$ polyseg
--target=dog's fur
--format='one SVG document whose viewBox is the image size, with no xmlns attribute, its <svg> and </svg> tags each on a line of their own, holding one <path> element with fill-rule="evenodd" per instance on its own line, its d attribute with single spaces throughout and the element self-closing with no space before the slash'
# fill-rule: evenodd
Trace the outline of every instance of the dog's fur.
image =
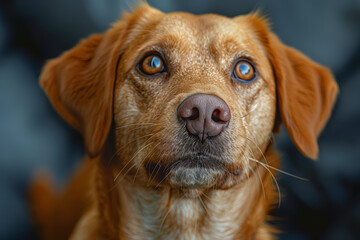
<svg viewBox="0 0 360 240">
<path fill-rule="evenodd" d="M 104 34 L 90 36 L 59 57 L 47 63 L 41 76 L 40 82 L 55 108 L 66 121 L 83 134 L 88 157 L 84 162 L 84 166 L 64 194 L 60 196 L 54 195 L 45 182 L 37 181 L 31 189 L 32 207 L 44 239 L 197 239 L 273 239 L 274 230 L 266 222 L 269 218 L 266 213 L 276 203 L 278 198 L 273 175 L 278 167 L 278 157 L 272 147 L 272 136 L 282 122 L 295 145 L 307 157 L 316 159 L 318 154 L 317 138 L 329 117 L 337 94 L 338 88 L 329 70 L 315 63 L 297 51 L 285 45 L 270 31 L 266 21 L 257 14 L 229 18 L 212 14 L 197 16 L 186 13 L 175 13 L 165 14 L 144 4 L 126 15 Z M 214 95 L 224 100 L 231 110 L 231 120 L 221 134 L 202 142 L 187 132 L 185 125 L 177 116 L 177 108 L 185 98 L 198 93 Z M 146 53 L 157 51 L 164 57 L 167 72 L 151 77 L 141 74 L 137 66 Z M 239 58 L 249 59 L 254 63 L 258 76 L 252 83 L 244 83 L 232 79 L 234 63 Z M 220 162 L 221 170 L 204 165 L 193 168 L 182 167 L 178 172 L 164 171 L 179 163 L 183 157 L 193 157 L 201 153 L 208 155 Z M 198 186 L 191 181 L 203 181 Z"/>
</svg>

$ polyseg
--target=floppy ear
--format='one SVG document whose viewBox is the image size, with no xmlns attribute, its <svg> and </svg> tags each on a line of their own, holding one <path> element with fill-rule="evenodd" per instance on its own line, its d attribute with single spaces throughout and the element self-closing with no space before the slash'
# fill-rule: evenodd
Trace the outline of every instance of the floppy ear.
<svg viewBox="0 0 360 240">
<path fill-rule="evenodd" d="M 57 111 L 69 124 L 82 133 L 84 139 L 87 152 L 90 157 L 96 157 L 101 151 L 106 141 L 112 122 L 113 97 L 117 66 L 122 51 L 131 41 L 135 34 L 146 21 L 146 19 L 152 19 L 155 14 L 161 13 L 145 4 L 141 4 L 131 13 L 125 13 L 122 20 L 114 24 L 112 28 L 102 35 L 93 35 L 82 41 L 72 49 L 64 53 L 59 57 L 48 62 L 44 68 L 40 78 L 40 83 L 45 91 L 54 107 Z M 133 34 L 125 34 L 130 31 Z"/>
<path fill-rule="evenodd" d="M 254 15 L 250 17 L 254 25 L 256 32 L 265 46 L 268 56 L 272 66 L 277 87 L 277 95 L 278 103 L 281 119 L 291 138 L 298 149 L 306 156 L 315 160 L 318 155 L 318 147 L 317 138 L 324 127 L 331 113 L 338 91 L 338 87 L 330 71 L 326 68 L 314 62 L 296 50 L 283 44 L 275 35 L 267 30 L 266 22 L 258 17 Z"/>
<path fill-rule="evenodd" d="M 111 124 L 112 116 L 113 87 L 114 83 L 115 73 L 108 72 L 109 66 L 114 63 L 110 61 L 110 51 L 104 49 L 103 43 L 104 35 L 94 35 L 82 41 L 75 47 L 57 58 L 49 61 L 44 68 L 40 78 L 40 83 L 57 112 L 72 126 L 83 134 L 86 148 L 89 156 L 95 156 L 99 153 L 103 146 L 107 137 Z"/>
</svg>

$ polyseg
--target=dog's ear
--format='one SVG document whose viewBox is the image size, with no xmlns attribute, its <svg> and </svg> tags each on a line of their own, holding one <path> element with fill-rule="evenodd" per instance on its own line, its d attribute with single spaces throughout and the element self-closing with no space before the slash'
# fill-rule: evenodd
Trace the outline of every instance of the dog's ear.
<svg viewBox="0 0 360 240">
<path fill-rule="evenodd" d="M 114 64 L 110 59 L 110 49 L 104 49 L 103 43 L 104 35 L 93 35 L 86 39 L 81 41 L 77 46 L 63 54 L 59 57 L 50 61 L 46 64 L 40 77 L 40 83 L 57 112 L 73 127 L 83 134 L 87 152 L 91 156 L 96 156 L 100 151 L 105 142 L 110 128 L 112 116 L 113 87 L 114 83 L 115 73 L 109 72 L 109 65 Z"/>
<path fill-rule="evenodd" d="M 269 39 L 269 58 L 272 64 L 276 80 L 278 99 L 278 104 L 282 121 L 296 147 L 306 156 L 313 159 L 317 159 L 318 155 L 318 147 L 317 138 L 324 127 L 330 116 L 338 91 L 338 87 L 330 71 L 326 68 L 314 62 L 295 49 L 285 46 L 274 34 L 270 34 Z"/>
<path fill-rule="evenodd" d="M 112 122 L 113 96 L 117 65 L 123 45 L 130 41 L 126 34 L 134 26 L 139 22 L 145 22 L 142 18 L 149 17 L 155 10 L 144 4 L 135 9 L 132 14 L 126 13 L 122 20 L 117 23 L 108 31 L 101 35 L 93 35 L 82 41 L 72 49 L 64 53 L 59 57 L 49 61 L 45 66 L 40 77 L 40 83 L 54 107 L 57 111 L 69 124 L 82 133 L 84 139 L 87 152 L 90 157 L 96 157 L 101 151 L 107 138 Z"/>
<path fill-rule="evenodd" d="M 318 153 L 318 147 L 317 138 L 324 127 L 331 113 L 338 91 L 338 87 L 330 71 L 326 68 L 314 62 L 296 50 L 287 46 L 280 41 L 277 36 L 269 31 L 264 20 L 255 15 L 251 15 L 250 19 L 257 35 L 265 47 L 270 62 L 272 66 L 277 87 L 277 97 L 281 120 L 283 123 L 296 147 L 306 156 L 312 159 L 317 159 Z"/>
</svg>

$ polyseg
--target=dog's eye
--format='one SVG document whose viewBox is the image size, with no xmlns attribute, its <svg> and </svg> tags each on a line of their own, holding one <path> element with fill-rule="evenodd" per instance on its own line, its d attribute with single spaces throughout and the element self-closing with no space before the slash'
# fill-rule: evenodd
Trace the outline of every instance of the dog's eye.
<svg viewBox="0 0 360 240">
<path fill-rule="evenodd" d="M 164 62 L 160 56 L 156 54 L 153 54 L 146 56 L 140 63 L 138 67 L 141 72 L 146 75 L 155 75 L 165 71 L 165 69 Z"/>
<path fill-rule="evenodd" d="M 244 82 L 249 82 L 255 79 L 256 75 L 256 73 L 255 69 L 252 64 L 252 63 L 247 60 L 242 59 L 237 62 L 233 71 L 233 77 L 237 80 Z"/>
</svg>

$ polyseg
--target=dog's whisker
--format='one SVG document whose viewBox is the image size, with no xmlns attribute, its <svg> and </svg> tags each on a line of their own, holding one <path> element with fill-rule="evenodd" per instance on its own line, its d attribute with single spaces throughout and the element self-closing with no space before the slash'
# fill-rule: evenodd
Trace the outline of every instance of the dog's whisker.
<svg viewBox="0 0 360 240">
<path fill-rule="evenodd" d="M 250 177 L 250 176 L 248 171 L 245 171 L 246 176 L 249 181 Z"/>
<path fill-rule="evenodd" d="M 208 215 L 209 217 L 210 213 L 204 202 L 201 198 L 202 193 L 201 195 L 196 198 L 200 200 L 199 201 L 201 204 L 206 214 L 207 215 Z M 198 219 L 197 218 L 195 222 L 197 223 Z"/>
<path fill-rule="evenodd" d="M 145 144 L 150 140 L 151 136 L 149 139 L 145 141 L 143 145 L 137 150 L 129 161 L 127 161 L 127 162 L 120 172 L 115 176 L 114 181 L 115 182 L 116 180 L 120 175 L 123 170 L 136 156 L 148 146 L 152 144 L 153 142 L 148 143 L 150 144 Z"/>
<path fill-rule="evenodd" d="M 139 167 L 138 167 L 134 176 L 133 181 L 134 182 L 139 170 L 139 169 L 143 164 L 143 163 L 146 159 L 154 154 L 156 147 L 161 143 L 157 143 L 153 148 L 154 150 L 149 152 L 141 161 L 139 164 Z"/>
<path fill-rule="evenodd" d="M 162 178 L 160 182 L 156 185 L 156 189 L 167 177 L 171 174 L 170 170 L 166 175 L 166 176 Z"/>
<path fill-rule="evenodd" d="M 208 209 L 203 201 L 199 195 L 198 197 L 199 201 L 202 205 L 204 209 L 207 214 L 208 216 L 209 214 L 209 213 Z"/>
<path fill-rule="evenodd" d="M 279 172 L 281 173 L 292 177 L 303 181 L 309 181 L 309 179 L 298 176 L 294 174 L 292 174 L 283 170 L 277 168 L 267 164 L 263 163 L 264 164 L 269 168 Z"/>
<path fill-rule="evenodd" d="M 201 194 L 209 200 L 211 201 L 210 197 L 209 196 L 208 197 L 206 193 L 202 192 Z"/>
<path fill-rule="evenodd" d="M 133 143 L 143 138 L 149 137 L 150 139 L 154 134 L 151 133 L 151 134 L 144 135 L 127 142 L 127 143 L 123 145 L 118 148 L 117 149 L 109 159 L 107 162 L 107 166 L 109 167 L 109 166 L 115 157 L 119 156 L 118 155 L 124 148 L 132 143 Z"/>
<path fill-rule="evenodd" d="M 154 134 L 152 133 L 148 134 L 147 134 L 139 137 L 127 142 L 127 143 L 119 147 L 119 150 L 121 150 L 128 146 L 128 145 L 137 141 L 143 138 L 149 137 L 150 138 L 154 136 Z"/>
<path fill-rule="evenodd" d="M 257 103 L 253 106 L 252 107 L 250 110 L 251 111 L 249 111 L 244 115 L 240 117 L 240 118 L 244 119 L 242 118 L 245 118 L 251 113 L 256 110 L 256 108 L 258 104 Z"/>
<path fill-rule="evenodd" d="M 149 183 L 151 185 L 155 179 L 160 169 L 159 167 L 156 172 L 156 173 L 153 172 L 150 174 Z M 157 187 L 171 174 L 170 170 L 161 180 L 156 186 Z M 155 153 L 155 150 L 152 152 Z M 158 145 L 161 143 L 157 144 Z M 161 159 L 160 157 L 159 159 Z"/>
<path fill-rule="evenodd" d="M 245 137 L 254 144 L 259 151 L 261 153 L 262 157 L 266 163 L 267 165 L 268 163 L 266 157 L 264 153 L 256 142 L 257 141 L 255 141 L 251 138 L 247 136 Z"/>
<path fill-rule="evenodd" d="M 133 126 L 148 127 L 153 126 L 157 126 L 161 124 L 151 123 L 134 123 L 132 124 L 128 124 L 123 126 L 119 126 L 115 128 L 117 130 L 127 128 Z"/>
<path fill-rule="evenodd" d="M 257 170 L 255 174 L 255 171 L 251 166 L 250 164 L 248 167 L 253 174 L 256 179 L 258 179 L 258 180 L 260 183 L 262 188 L 264 199 L 266 199 L 266 195 L 265 190 L 262 179 L 258 171 Z M 246 158 L 248 159 L 250 158 L 248 153 L 247 155 L 246 153 Z M 253 154 L 252 150 L 250 148 L 251 153 Z M 249 177 L 248 178 L 249 180 Z"/>
<path fill-rule="evenodd" d="M 256 170 L 257 176 L 261 184 L 264 197 L 265 200 L 266 198 L 266 193 L 262 178 L 261 177 L 259 172 L 257 171 Z"/>
<path fill-rule="evenodd" d="M 154 143 L 152 142 L 151 142 L 146 145 L 137 150 L 134 155 L 125 165 L 123 169 L 127 166 L 128 163 L 132 162 L 133 159 L 142 151 L 147 147 L 152 144 Z M 120 171 L 116 176 L 114 179 L 114 183 L 119 176 L 120 176 L 122 171 Z M 129 170 L 123 175 L 125 176 L 126 174 Z M 129 169 L 131 169 L 130 167 Z"/>
<path fill-rule="evenodd" d="M 269 164 L 268 167 L 281 173 L 295 178 L 303 181 L 310 181 L 309 179 L 298 176 L 285 171 L 271 166 Z"/>
<path fill-rule="evenodd" d="M 154 181 L 155 181 L 156 176 L 160 170 L 160 168 L 159 166 L 155 174 L 153 171 L 150 175 L 149 181 L 151 185 L 153 182 Z M 161 181 L 155 186 L 157 187 L 171 174 L 170 170 L 166 175 L 166 176 L 161 179 Z M 159 145 L 158 143 L 157 145 Z"/>
<path fill-rule="evenodd" d="M 120 183 L 135 166 L 136 165 L 131 165 L 133 166 L 129 167 L 127 171 L 123 174 L 121 174 L 122 172 L 124 168 L 125 170 L 125 167 L 118 173 L 114 179 L 115 184 L 114 185 L 110 190 L 111 191 Z M 154 143 L 152 142 L 148 144 L 141 148 L 141 150 L 145 149 L 147 147 L 152 144 Z M 121 175 L 123 176 L 118 180 L 116 179 Z M 132 158 L 126 165 L 133 160 Z M 137 157 L 134 154 L 133 158 Z M 138 150 L 137 153 L 139 152 Z"/>
<path fill-rule="evenodd" d="M 261 178 L 258 171 L 257 173 L 256 171 L 256 174 L 254 170 L 250 165 L 249 167 L 250 171 L 253 173 L 254 177 L 258 180 L 261 185 L 263 193 L 264 199 L 266 199 L 266 194 L 262 179 Z"/>
<path fill-rule="evenodd" d="M 167 217 L 172 210 L 174 206 L 177 206 L 174 204 L 170 204 L 170 206 L 168 210 L 164 216 L 159 228 L 159 231 L 161 231 Z M 181 196 L 180 195 L 179 200 L 183 200 L 185 198 Z M 169 200 L 170 202 L 170 197 Z"/>
<path fill-rule="evenodd" d="M 164 216 L 162 221 L 161 222 L 159 229 L 160 233 L 162 230 L 162 228 L 164 224 L 167 217 L 171 211 L 172 209 L 175 205 L 176 204 L 172 205 L 171 205 L 168 210 Z"/>
<path fill-rule="evenodd" d="M 269 172 L 275 183 L 277 188 L 278 194 L 278 198 L 279 202 L 278 207 L 280 207 L 281 203 L 281 193 L 279 185 L 275 177 L 271 171 L 266 165 L 266 164 L 263 163 L 253 158 L 249 158 L 251 157 L 247 158 L 252 161 L 254 161 L 258 163 L 262 166 Z"/>
<path fill-rule="evenodd" d="M 111 156 L 108 161 L 107 166 L 109 166 L 113 160 L 124 148 L 132 143 L 133 143 L 143 138 L 150 137 L 152 137 L 154 134 L 151 133 L 151 134 L 144 135 L 127 142 L 127 143 L 119 147 L 112 156 Z"/>
<path fill-rule="evenodd" d="M 248 135 L 252 134 L 249 131 L 245 131 L 245 136 L 240 135 L 240 137 L 242 137 L 246 139 L 254 144 L 261 154 L 266 163 L 268 163 L 266 157 L 264 153 L 259 146 L 253 139 L 248 136 Z M 241 118 L 243 119 L 243 124 L 246 130 L 247 128 L 248 130 L 248 127 L 244 119 L 245 118 Z M 250 136 L 253 137 L 252 135 Z"/>
<path fill-rule="evenodd" d="M 158 167 L 156 172 L 152 172 L 150 176 L 150 182 L 149 180 L 150 184 L 153 184 L 154 180 L 155 182 L 156 177 L 158 174 L 160 170 L 160 167 Z"/>
</svg>

